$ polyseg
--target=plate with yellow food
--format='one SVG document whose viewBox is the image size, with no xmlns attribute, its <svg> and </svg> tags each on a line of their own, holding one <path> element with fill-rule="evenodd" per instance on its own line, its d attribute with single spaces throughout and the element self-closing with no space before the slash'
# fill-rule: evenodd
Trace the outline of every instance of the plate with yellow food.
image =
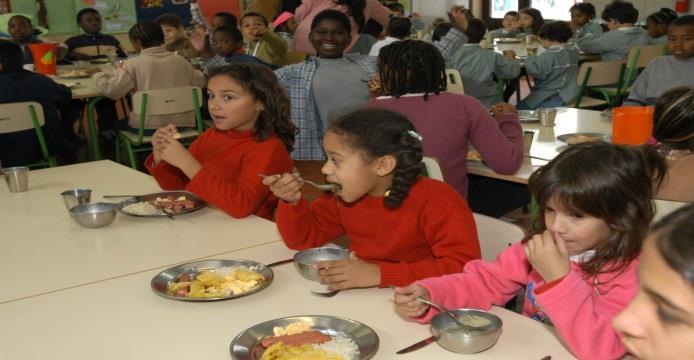
<svg viewBox="0 0 694 360">
<path fill-rule="evenodd" d="M 245 296 L 256 293 L 266 288 L 272 283 L 274 276 L 272 270 L 263 264 L 247 260 L 204 260 L 178 265 L 167 269 L 157 274 L 151 281 L 151 288 L 156 294 L 169 299 L 196 302 L 214 301 L 231 299 Z"/>
<path fill-rule="evenodd" d="M 569 145 L 575 145 L 583 143 L 600 141 L 605 142 L 611 142 L 611 138 L 609 135 L 601 133 L 585 132 L 578 133 L 573 133 L 565 134 L 557 136 L 557 140 L 567 143 Z"/>
<path fill-rule="evenodd" d="M 286 360 L 291 359 L 314 360 L 361 360 L 370 359 L 375 356 L 379 346 L 379 338 L 374 330 L 360 322 L 345 318 L 322 315 L 307 315 L 281 318 L 264 322 L 251 327 L 238 334 L 232 341 L 230 345 L 231 358 L 238 360 Z"/>
</svg>

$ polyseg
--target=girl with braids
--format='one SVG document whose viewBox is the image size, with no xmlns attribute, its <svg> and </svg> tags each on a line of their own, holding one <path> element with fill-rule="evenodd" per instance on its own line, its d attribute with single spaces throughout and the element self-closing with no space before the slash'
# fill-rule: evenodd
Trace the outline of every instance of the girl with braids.
<svg viewBox="0 0 694 360">
<path fill-rule="evenodd" d="M 433 300 L 449 308 L 488 308 L 492 305 L 503 305 L 525 287 L 523 314 L 533 319 L 553 325 L 558 335 L 578 359 L 616 359 L 624 356 L 625 350 L 611 324 L 613 317 L 627 306 L 638 290 L 636 271 L 641 244 L 654 214 L 652 202 L 653 188 L 666 166 L 652 149 L 641 152 L 636 148 L 602 143 L 590 143 L 571 147 L 531 175 L 528 186 L 540 205 L 539 229 L 533 236 L 502 251 L 493 263 L 481 260 L 468 263 L 462 273 L 423 280 L 409 286 L 395 289 L 396 312 L 407 319 L 422 322 L 429 321 L 437 311 L 414 299 L 420 297 Z"/>
<path fill-rule="evenodd" d="M 185 58 L 168 51 L 164 47 L 164 35 L 160 26 L 154 22 L 148 21 L 139 23 L 131 27 L 128 34 L 134 49 L 140 53 L 138 57 L 132 57 L 126 60 L 112 73 L 101 72 L 100 68 L 93 68 L 96 88 L 100 94 L 115 100 L 125 96 L 130 92 L 188 86 L 195 86 L 204 87 L 206 82 L 203 73 L 193 68 Z M 156 129 L 167 124 L 185 127 L 195 127 L 195 116 L 193 111 L 183 113 L 164 115 L 147 115 L 144 126 L 150 136 Z M 136 132 L 139 126 L 139 120 L 137 115 L 130 113 L 128 123 L 117 123 L 115 127 Z"/>
<path fill-rule="evenodd" d="M 646 30 L 650 38 L 650 44 L 666 44 L 667 40 L 668 28 L 671 23 L 678 18 L 678 14 L 674 10 L 667 8 L 661 8 L 659 11 L 652 14 L 647 17 Z"/>
<path fill-rule="evenodd" d="M 689 205 L 670 214 L 657 223 L 652 229 L 650 236 L 645 240 L 639 266 L 639 292 L 629 306 L 613 320 L 613 325 L 620 334 L 623 342 L 629 353 L 639 359 L 694 359 L 694 281 L 694 226 L 691 221 L 694 217 L 694 205 Z"/>
<path fill-rule="evenodd" d="M 364 27 L 366 23 L 369 19 L 373 19 L 385 28 L 388 24 L 391 15 L 391 11 L 379 3 L 378 0 L 303 0 L 301 5 L 295 9 L 294 17 L 298 24 L 293 39 L 292 50 L 310 55 L 316 55 L 316 51 L 309 40 L 309 35 L 312 30 L 312 24 L 315 16 L 325 10 L 336 10 L 341 12 L 348 16 L 351 24 L 350 41 L 345 50 L 349 53 L 359 37 L 359 30 Z"/>
<path fill-rule="evenodd" d="M 153 151 L 144 164 L 163 189 L 184 189 L 192 192 L 236 218 L 246 217 L 253 214 L 270 220 L 277 200 L 261 182 L 258 173 L 279 173 L 291 171 L 293 166 L 289 154 L 294 143 L 295 129 L 289 119 L 289 102 L 272 71 L 265 66 L 254 64 L 236 64 L 216 67 L 211 70 L 208 86 L 208 108 L 215 126 L 207 130 L 193 142 L 188 150 L 173 137 L 177 132 L 176 126 L 168 125 L 157 130 L 153 137 Z"/>
<path fill-rule="evenodd" d="M 322 281 L 332 290 L 378 286 L 404 285 L 418 279 L 461 271 L 464 264 L 481 256 L 474 220 L 465 201 L 449 186 L 441 182 L 422 177 L 422 152 L 421 137 L 405 117 L 392 111 L 379 109 L 361 109 L 346 115 L 332 124 L 325 136 L 324 145 L 328 158 L 322 169 L 329 182 L 337 185 L 337 190 L 316 200 L 309 207 L 300 190 L 304 182 L 298 175 L 286 173 L 265 177 L 264 182 L 280 200 L 277 216 L 278 229 L 288 247 L 296 250 L 320 246 L 343 235 L 350 238 L 351 259 L 317 263 Z"/>
</svg>

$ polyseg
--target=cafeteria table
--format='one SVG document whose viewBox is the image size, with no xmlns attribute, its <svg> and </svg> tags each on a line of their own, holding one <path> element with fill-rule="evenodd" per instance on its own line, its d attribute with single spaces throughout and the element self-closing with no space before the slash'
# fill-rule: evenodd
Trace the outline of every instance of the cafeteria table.
<svg viewBox="0 0 694 360">
<path fill-rule="evenodd" d="M 235 336 L 246 329 L 267 320 L 298 315 L 327 315 L 354 319 L 372 328 L 379 337 L 380 345 L 374 359 L 530 359 L 535 360 L 547 358 L 554 360 L 573 358 L 549 326 L 504 309 L 493 306 L 492 311 L 503 320 L 502 334 L 494 347 L 481 353 L 465 355 L 448 352 L 435 343 L 405 355 L 395 355 L 396 351 L 430 336 L 428 326 L 403 320 L 394 313 L 392 302 L 392 290 L 375 288 L 345 290 L 330 299 L 309 294 L 311 283 L 300 276 L 291 263 L 273 267 L 275 279 L 269 287 L 257 293 L 231 300 L 200 303 L 183 302 L 160 297 L 150 289 L 150 281 L 161 269 L 155 269 L 0 305 L 0 359 L 100 359 L 104 360 L 151 359 L 230 359 L 229 346 Z M 267 263 L 289 258 L 294 254 L 279 241 L 268 244 L 216 255 L 215 259 L 247 259 Z M 46 268 L 46 277 L 53 277 L 52 269 Z"/>
<path fill-rule="evenodd" d="M 0 288 L 0 304 L 63 289 L 115 278 L 164 266 L 276 241 L 280 238 L 273 222 L 253 216 L 242 219 L 236 219 L 211 206 L 192 213 L 177 216 L 172 220 L 166 217 L 146 218 L 117 214 L 115 221 L 106 227 L 95 229 L 84 228 L 71 219 L 60 195 L 64 190 L 76 188 L 92 189 L 91 202 L 107 201 L 116 202 L 125 199 L 103 199 L 102 195 L 140 195 L 162 191 L 153 177 L 108 160 L 30 171 L 28 192 L 10 193 L 5 185 L 0 186 L 0 202 L 2 209 L 0 224 L 4 234 L 0 237 L 0 271 L 8 280 Z"/>
</svg>

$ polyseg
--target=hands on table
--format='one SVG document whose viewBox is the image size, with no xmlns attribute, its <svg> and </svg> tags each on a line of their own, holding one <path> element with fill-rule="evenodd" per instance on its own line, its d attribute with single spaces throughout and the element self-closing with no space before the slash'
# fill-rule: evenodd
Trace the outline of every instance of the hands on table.
<svg viewBox="0 0 694 360">
<path fill-rule="evenodd" d="M 501 116 L 509 114 L 513 114 L 517 116 L 518 114 L 517 110 L 513 105 L 503 102 L 502 102 L 495 105 L 490 108 L 490 112 L 495 119 L 499 119 Z"/>
<path fill-rule="evenodd" d="M 429 309 L 429 305 L 417 300 L 418 297 L 426 300 L 430 300 L 430 295 L 425 287 L 415 284 L 411 284 L 404 287 L 395 287 L 394 292 L 394 300 L 396 313 L 406 320 L 422 316 Z"/>
<path fill-rule="evenodd" d="M 170 124 L 159 129 L 153 134 L 152 139 L 153 155 L 155 164 L 162 160 L 182 170 L 190 180 L 202 167 L 201 165 L 183 145 L 176 139 L 178 132 L 174 125 Z"/>
</svg>

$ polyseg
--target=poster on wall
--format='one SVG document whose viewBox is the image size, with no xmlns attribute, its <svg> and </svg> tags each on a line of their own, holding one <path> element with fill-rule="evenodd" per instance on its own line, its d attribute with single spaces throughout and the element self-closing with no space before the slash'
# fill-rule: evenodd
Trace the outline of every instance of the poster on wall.
<svg viewBox="0 0 694 360">
<path fill-rule="evenodd" d="M 166 13 L 174 13 L 182 17 L 185 24 L 189 24 L 191 20 L 190 9 L 190 0 L 134 0 L 138 21 L 154 21 L 159 16 Z"/>
<path fill-rule="evenodd" d="M 518 1 L 512 0 L 490 0 L 491 6 L 491 18 L 503 18 L 506 12 L 511 11 L 518 11 Z"/>
<path fill-rule="evenodd" d="M 102 22 L 102 33 L 120 33 L 127 32 L 137 21 L 134 3 L 133 1 L 111 0 L 75 0 L 75 11 L 78 12 L 82 9 L 90 7 L 96 9 L 101 14 Z"/>
</svg>

